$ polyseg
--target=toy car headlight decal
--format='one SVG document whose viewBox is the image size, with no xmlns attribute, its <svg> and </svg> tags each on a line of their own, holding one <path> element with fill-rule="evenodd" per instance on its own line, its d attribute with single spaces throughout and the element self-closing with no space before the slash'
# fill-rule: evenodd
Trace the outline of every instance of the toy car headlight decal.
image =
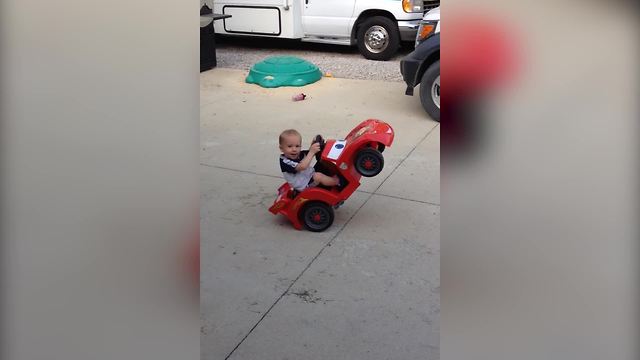
<svg viewBox="0 0 640 360">
<path fill-rule="evenodd" d="M 359 137 L 370 130 L 371 128 L 370 126 L 366 126 L 362 128 L 354 135 L 354 139 L 355 139 Z"/>
<path fill-rule="evenodd" d="M 346 146 L 346 140 L 336 140 L 332 147 L 331 148 L 327 156 L 327 158 L 334 160 L 337 160 L 343 151 Z"/>
</svg>

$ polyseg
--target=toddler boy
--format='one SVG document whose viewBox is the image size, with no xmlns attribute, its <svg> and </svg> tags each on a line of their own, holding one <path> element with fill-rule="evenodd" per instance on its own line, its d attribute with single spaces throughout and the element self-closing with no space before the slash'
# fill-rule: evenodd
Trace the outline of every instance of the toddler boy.
<svg viewBox="0 0 640 360">
<path fill-rule="evenodd" d="M 308 187 L 316 186 L 320 184 L 327 186 L 336 186 L 340 183 L 337 176 L 331 177 L 315 171 L 311 164 L 313 158 L 320 150 L 320 144 L 317 142 L 313 142 L 307 151 L 301 149 L 302 138 L 299 132 L 293 129 L 289 129 L 282 132 L 279 137 L 279 147 L 282 153 L 279 158 L 280 167 L 283 173 L 285 180 L 296 190 L 301 191 Z"/>
</svg>

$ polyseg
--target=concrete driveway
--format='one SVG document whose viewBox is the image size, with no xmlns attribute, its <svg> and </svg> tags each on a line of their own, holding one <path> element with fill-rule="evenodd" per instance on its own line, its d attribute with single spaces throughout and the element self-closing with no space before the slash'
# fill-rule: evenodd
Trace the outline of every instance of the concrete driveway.
<svg viewBox="0 0 640 360">
<path fill-rule="evenodd" d="M 200 74 L 201 98 L 201 304 L 202 328 L 201 347 L 203 359 L 309 360 L 344 359 L 356 360 L 399 359 L 439 359 L 440 270 L 440 137 L 438 124 L 427 117 L 416 97 L 404 96 L 404 83 L 326 78 L 306 87 L 267 89 L 244 83 L 245 71 L 217 68 Z M 278 135 L 284 129 L 294 127 L 302 133 L 304 148 L 317 132 L 328 138 L 343 138 L 356 124 L 368 118 L 377 118 L 392 124 L 396 136 L 392 147 L 385 150 L 385 169 L 375 178 L 362 178 L 359 190 L 338 210 L 331 228 L 321 234 L 295 230 L 283 216 L 275 216 L 267 211 L 276 196 L 276 189 L 284 182 L 278 166 Z M 306 101 L 292 102 L 291 96 L 300 92 L 308 94 Z"/>
</svg>

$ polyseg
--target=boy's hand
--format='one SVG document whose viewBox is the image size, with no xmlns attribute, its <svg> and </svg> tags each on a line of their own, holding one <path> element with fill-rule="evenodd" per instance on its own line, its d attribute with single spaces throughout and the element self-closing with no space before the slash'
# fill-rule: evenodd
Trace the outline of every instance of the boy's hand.
<svg viewBox="0 0 640 360">
<path fill-rule="evenodd" d="M 296 171 L 300 171 L 304 170 L 309 167 L 314 155 L 320 151 L 320 144 L 317 142 L 313 142 L 310 146 L 307 154 L 303 159 L 296 167 Z"/>
<path fill-rule="evenodd" d="M 319 152 L 320 150 L 320 144 L 317 142 L 313 142 L 315 143 L 312 143 L 309 149 L 309 153 L 311 154 L 315 154 Z"/>
</svg>

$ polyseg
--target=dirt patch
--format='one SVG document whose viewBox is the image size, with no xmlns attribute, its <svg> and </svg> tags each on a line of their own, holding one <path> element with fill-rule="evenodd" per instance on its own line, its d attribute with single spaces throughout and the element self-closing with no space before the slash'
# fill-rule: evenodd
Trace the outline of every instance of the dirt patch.
<svg viewBox="0 0 640 360">
<path fill-rule="evenodd" d="M 303 290 L 296 290 L 292 291 L 288 294 L 293 295 L 294 295 L 300 298 L 303 302 L 308 303 L 321 303 L 326 304 L 327 302 L 334 301 L 329 299 L 324 299 L 320 297 L 316 296 L 317 292 L 316 290 L 312 289 L 305 289 Z"/>
</svg>

